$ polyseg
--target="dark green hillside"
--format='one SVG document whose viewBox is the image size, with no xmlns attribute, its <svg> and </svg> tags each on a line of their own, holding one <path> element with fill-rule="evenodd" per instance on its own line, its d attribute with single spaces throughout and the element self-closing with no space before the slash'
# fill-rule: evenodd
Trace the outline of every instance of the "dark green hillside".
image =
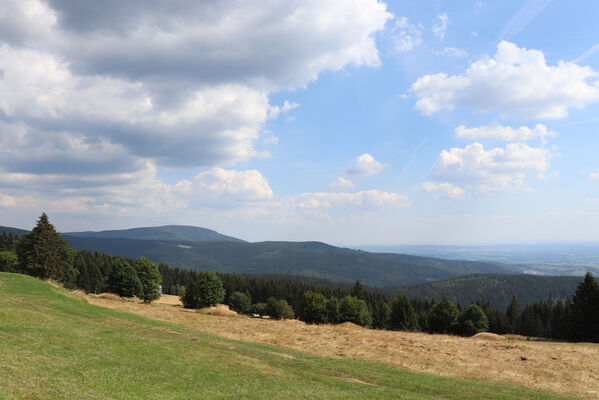
<svg viewBox="0 0 599 400">
<path fill-rule="evenodd" d="M 121 238 L 147 240 L 193 241 L 223 241 L 244 242 L 243 240 L 228 236 L 209 229 L 199 227 L 179 225 L 167 225 L 169 226 L 148 227 L 144 227 L 120 230 L 110 230 L 95 232 L 91 231 L 81 232 L 68 232 L 63 235 L 71 236 L 97 238 Z"/>
<path fill-rule="evenodd" d="M 218 272 L 230 272 L 248 274 L 302 275 L 344 282 L 352 282 L 358 279 L 369 286 L 408 285 L 455 277 L 464 273 L 493 272 L 507 273 L 506 269 L 500 264 L 465 261 L 447 260 L 390 254 L 379 254 L 336 247 L 317 242 L 261 242 L 257 243 L 219 242 L 160 241 L 105 238 L 90 238 L 65 236 L 71 245 L 78 250 L 84 249 L 133 258 L 144 256 L 156 263 L 162 263 L 197 270 L 212 270 Z"/>
<path fill-rule="evenodd" d="M 554 299 L 563 299 L 572 295 L 583 277 L 569 277 L 525 275 L 485 274 L 483 275 L 474 275 L 462 276 L 455 278 L 400 288 L 386 288 L 384 293 L 393 294 L 401 292 L 405 293 L 411 298 L 434 300 L 439 300 L 446 296 L 455 302 L 465 305 L 478 301 L 485 300 L 489 301 L 492 307 L 504 310 L 514 294 L 522 306 L 537 301 L 548 299 L 550 293 Z"/>
<path fill-rule="evenodd" d="M 29 231 L 27 230 L 17 228 L 2 226 L 0 226 L 0 235 L 2 232 L 11 233 L 21 236 L 19 235 L 21 235 L 29 233 Z"/>
</svg>

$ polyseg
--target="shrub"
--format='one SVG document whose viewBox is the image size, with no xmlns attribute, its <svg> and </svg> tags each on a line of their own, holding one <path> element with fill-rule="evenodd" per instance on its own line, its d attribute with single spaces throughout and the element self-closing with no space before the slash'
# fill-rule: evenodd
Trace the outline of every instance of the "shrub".
<svg viewBox="0 0 599 400">
<path fill-rule="evenodd" d="M 278 300 L 271 296 L 267 301 L 267 308 L 266 313 L 273 319 L 293 319 L 295 315 L 293 310 L 286 300 Z"/>
<path fill-rule="evenodd" d="M 213 272 L 208 272 L 201 274 L 200 278 L 186 287 L 185 294 L 181 299 L 185 308 L 199 308 L 213 306 L 223 301 L 225 296 L 225 291 L 223 287 L 221 279 Z"/>
<path fill-rule="evenodd" d="M 160 285 L 162 278 L 158 269 L 154 263 L 143 257 L 138 257 L 134 263 L 134 268 L 142 286 L 142 293 L 141 298 L 146 302 L 150 302 L 161 297 Z"/>
<path fill-rule="evenodd" d="M 488 331 L 489 327 L 488 319 L 481 307 L 475 304 L 471 304 L 462 314 L 460 318 L 460 324 L 463 335 L 470 336 L 474 335 L 480 332 Z"/>
<path fill-rule="evenodd" d="M 234 311 L 240 314 L 250 314 L 252 307 L 251 298 L 246 294 L 238 291 L 231 294 L 229 301 L 229 308 Z"/>
<path fill-rule="evenodd" d="M 319 293 L 311 291 L 306 291 L 303 296 L 300 307 L 300 319 L 308 323 L 323 323 L 327 321 L 327 301 L 326 297 Z"/>
<path fill-rule="evenodd" d="M 366 326 L 371 323 L 371 316 L 365 301 L 352 296 L 345 296 L 340 302 L 339 312 L 340 316 L 340 322 L 346 322 L 344 321 L 352 322 L 359 325 Z"/>
</svg>

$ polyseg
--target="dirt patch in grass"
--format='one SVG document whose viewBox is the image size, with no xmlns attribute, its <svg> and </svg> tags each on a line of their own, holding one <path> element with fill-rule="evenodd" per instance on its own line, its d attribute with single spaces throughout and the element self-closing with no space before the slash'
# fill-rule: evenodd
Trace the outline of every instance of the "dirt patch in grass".
<svg viewBox="0 0 599 400">
<path fill-rule="evenodd" d="M 339 325 L 309 325 L 296 320 L 278 321 L 240 316 L 234 318 L 212 315 L 183 309 L 175 296 L 165 296 L 160 300 L 151 304 L 113 299 L 109 296 L 91 295 L 86 297 L 90 303 L 181 325 L 231 339 L 269 344 L 325 356 L 381 362 L 409 370 L 464 379 L 513 384 L 539 390 L 592 399 L 599 398 L 599 345 L 583 343 L 578 344 L 555 342 L 528 341 L 521 337 L 484 334 L 469 338 L 419 333 L 372 330 L 347 323 Z"/>
</svg>

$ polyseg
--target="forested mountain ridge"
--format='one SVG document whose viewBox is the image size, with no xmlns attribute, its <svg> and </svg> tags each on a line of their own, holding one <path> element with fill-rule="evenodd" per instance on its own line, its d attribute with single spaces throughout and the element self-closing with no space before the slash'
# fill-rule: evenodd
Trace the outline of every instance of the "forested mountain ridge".
<svg viewBox="0 0 599 400">
<path fill-rule="evenodd" d="M 94 231 L 76 232 L 67 232 L 62 235 L 71 236 L 97 238 L 120 238 L 146 240 L 194 241 L 221 241 L 244 242 L 243 240 L 222 234 L 210 229 L 200 227 L 180 225 L 165 225 L 167 226 L 145 227 L 117 230 Z"/>
<path fill-rule="evenodd" d="M 525 305 L 541 300 L 546 300 L 551 295 L 554 300 L 564 299 L 572 294 L 583 277 L 561 276 L 546 276 L 519 274 L 472 274 L 428 283 L 402 287 L 384 288 L 383 293 L 392 296 L 398 293 L 404 293 L 411 298 L 432 301 L 439 301 L 446 296 L 455 302 L 462 304 L 468 304 L 479 301 L 488 301 L 492 307 L 502 310 L 506 308 L 512 296 L 516 296 L 521 305 Z"/>
<path fill-rule="evenodd" d="M 4 226 L 0 226 L 0 234 L 3 232 L 16 234 L 18 236 L 29 233 L 29 231 L 27 230 L 22 229 L 18 228 Z"/>
<path fill-rule="evenodd" d="M 213 242 L 167 241 L 109 238 L 92 238 L 64 235 L 74 249 L 83 249 L 132 258 L 143 256 L 155 262 L 202 271 L 209 270 L 221 272 L 256 274 L 302 275 L 344 282 L 352 282 L 358 279 L 370 286 L 408 285 L 444 279 L 470 273 L 510 273 L 507 267 L 501 264 L 458 260 L 446 260 L 394 254 L 380 254 L 337 247 L 318 242 L 264 242 L 252 243 L 217 241 Z"/>
</svg>

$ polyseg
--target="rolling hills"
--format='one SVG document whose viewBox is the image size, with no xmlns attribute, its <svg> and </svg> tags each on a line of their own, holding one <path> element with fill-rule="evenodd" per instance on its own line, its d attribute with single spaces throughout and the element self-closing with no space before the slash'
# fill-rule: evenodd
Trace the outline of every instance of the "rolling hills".
<svg viewBox="0 0 599 400">
<path fill-rule="evenodd" d="M 209 270 L 221 272 L 252 274 L 302 275 L 344 282 L 352 282 L 359 278 L 363 283 L 372 286 L 407 285 L 443 279 L 471 273 L 510 273 L 508 267 L 503 264 L 472 261 L 451 260 L 395 254 L 382 254 L 337 247 L 318 242 L 259 242 L 255 243 L 224 241 L 207 242 L 129 239 L 69 236 L 64 234 L 72 247 L 78 250 L 82 249 L 133 258 L 143 256 L 157 263 L 162 263 L 200 271 Z"/>
<path fill-rule="evenodd" d="M 255 344 L 219 337 L 177 324 L 158 321 L 96 306 L 74 297 L 64 290 L 28 276 L 0 272 L 0 376 L 1 398 L 70 399 L 102 398 L 154 399 L 203 398 L 235 399 L 314 398 L 341 399 L 353 398 L 368 399 L 557 399 L 562 397 L 514 386 L 474 382 L 411 372 L 380 363 L 324 357 L 262 344 Z"/>
</svg>

